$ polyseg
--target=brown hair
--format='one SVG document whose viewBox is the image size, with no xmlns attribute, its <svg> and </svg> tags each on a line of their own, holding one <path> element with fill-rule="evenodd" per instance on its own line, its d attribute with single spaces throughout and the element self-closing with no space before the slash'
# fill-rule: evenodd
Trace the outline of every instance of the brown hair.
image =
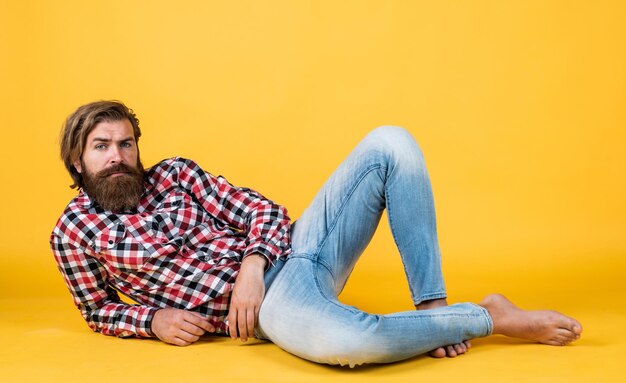
<svg viewBox="0 0 626 383">
<path fill-rule="evenodd" d="M 60 136 L 60 141 L 61 157 L 74 182 L 70 187 L 73 188 L 83 188 L 83 182 L 82 176 L 73 165 L 75 161 L 81 159 L 87 137 L 97 124 L 104 121 L 108 122 L 117 121 L 128 119 L 132 125 L 136 143 L 141 135 L 139 125 L 139 121 L 133 111 L 124 105 L 121 101 L 111 100 L 108 101 L 97 101 L 81 106 L 72 114 L 66 120 Z"/>
</svg>

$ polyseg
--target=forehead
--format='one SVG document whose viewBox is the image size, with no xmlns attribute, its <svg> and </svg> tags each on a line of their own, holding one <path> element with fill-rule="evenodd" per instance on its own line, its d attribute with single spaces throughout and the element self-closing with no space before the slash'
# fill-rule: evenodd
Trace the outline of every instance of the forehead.
<svg viewBox="0 0 626 383">
<path fill-rule="evenodd" d="M 124 120 L 112 121 L 103 121 L 96 124 L 87 137 L 86 141 L 87 143 L 97 139 L 98 140 L 102 139 L 115 141 L 118 140 L 124 140 L 130 138 L 134 138 L 134 134 L 132 125 L 128 119 L 122 119 Z"/>
</svg>

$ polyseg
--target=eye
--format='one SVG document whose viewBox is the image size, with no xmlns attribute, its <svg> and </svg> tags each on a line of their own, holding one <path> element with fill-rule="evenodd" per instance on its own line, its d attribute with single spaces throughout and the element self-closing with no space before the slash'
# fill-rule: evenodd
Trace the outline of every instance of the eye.
<svg viewBox="0 0 626 383">
<path fill-rule="evenodd" d="M 102 150 L 106 149 L 106 145 L 101 143 L 99 145 L 98 143 L 95 147 L 96 150 Z"/>
<path fill-rule="evenodd" d="M 122 148 L 128 148 L 132 147 L 132 144 L 129 142 L 123 142 L 121 145 Z"/>
</svg>

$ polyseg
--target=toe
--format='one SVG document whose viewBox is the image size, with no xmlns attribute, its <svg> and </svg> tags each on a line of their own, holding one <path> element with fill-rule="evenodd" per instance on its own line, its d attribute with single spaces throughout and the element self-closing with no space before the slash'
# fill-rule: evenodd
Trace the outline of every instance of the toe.
<svg viewBox="0 0 626 383">
<path fill-rule="evenodd" d="M 568 343 L 573 341 L 579 338 L 581 336 L 569 330 L 563 329 L 558 329 L 556 332 L 555 336 L 559 338 Z"/>
<path fill-rule="evenodd" d="M 457 355 L 456 350 L 455 352 L 454 346 L 446 346 L 446 353 L 448 357 L 456 357 Z"/>
<path fill-rule="evenodd" d="M 582 325 L 577 321 L 573 319 L 572 319 L 574 323 L 571 328 L 571 329 L 576 335 L 580 336 L 583 330 Z"/>
<path fill-rule="evenodd" d="M 429 353 L 430 356 L 436 358 L 442 358 L 446 356 L 446 352 L 444 348 L 442 347 L 440 347 L 434 350 Z"/>
<path fill-rule="evenodd" d="M 541 343 L 543 343 L 548 345 L 557 346 L 562 346 L 562 343 L 556 338 L 552 338 L 548 340 Z"/>
<path fill-rule="evenodd" d="M 454 348 L 458 356 L 459 355 L 465 353 L 466 350 L 464 348 L 461 342 L 460 344 L 456 344 L 455 343 Z"/>
<path fill-rule="evenodd" d="M 574 333 L 575 334 L 581 334 L 582 332 L 582 326 L 579 322 L 572 318 L 565 316 L 561 314 L 557 314 L 561 316 L 559 325 L 557 326 L 562 329 L 566 329 Z"/>
</svg>

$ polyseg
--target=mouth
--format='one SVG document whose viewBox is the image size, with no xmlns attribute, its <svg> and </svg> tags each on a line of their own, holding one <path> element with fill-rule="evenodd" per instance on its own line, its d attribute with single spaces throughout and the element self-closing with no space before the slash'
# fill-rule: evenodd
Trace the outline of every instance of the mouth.
<svg viewBox="0 0 626 383">
<path fill-rule="evenodd" d="M 109 177 L 117 177 L 122 176 L 128 174 L 127 172 L 115 172 L 117 173 L 113 173 L 108 176 Z"/>
</svg>

